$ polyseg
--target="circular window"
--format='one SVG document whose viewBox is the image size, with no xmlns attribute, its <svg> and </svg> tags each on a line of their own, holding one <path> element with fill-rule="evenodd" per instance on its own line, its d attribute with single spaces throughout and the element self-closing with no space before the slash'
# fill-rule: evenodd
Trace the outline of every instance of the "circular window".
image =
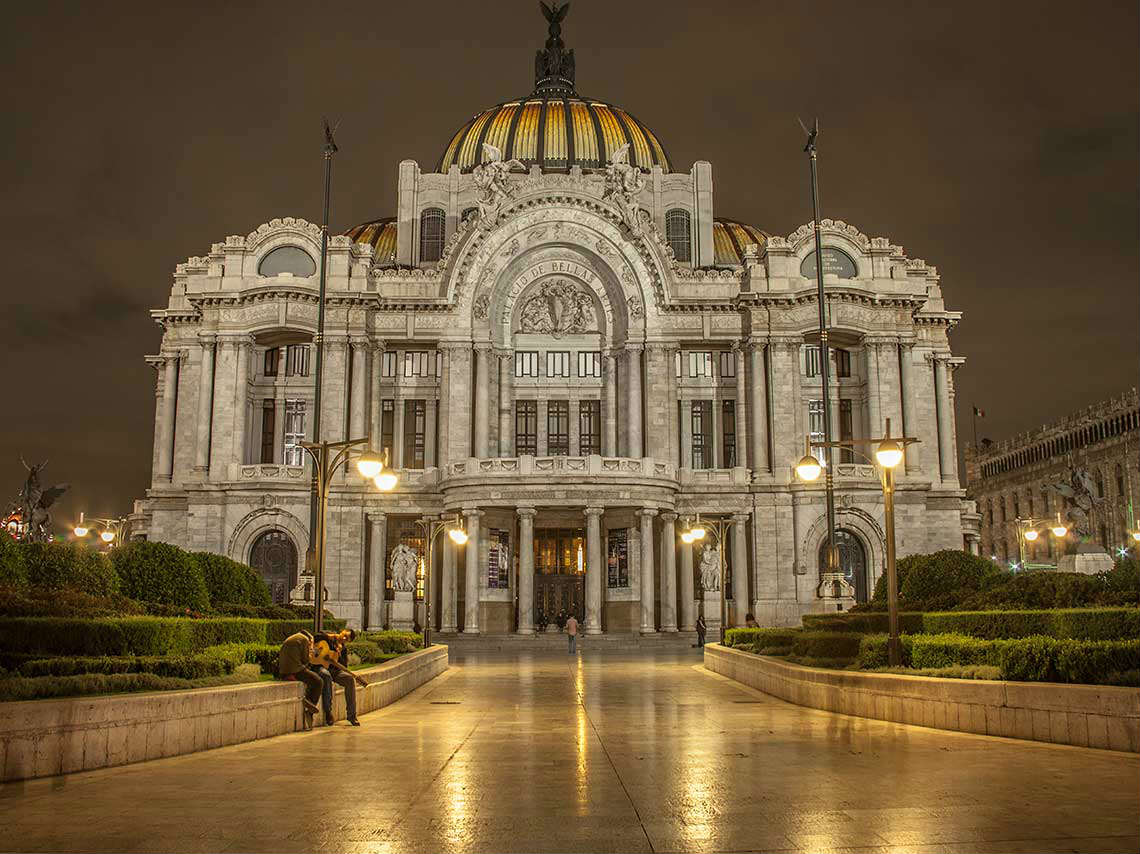
<svg viewBox="0 0 1140 854">
<path fill-rule="evenodd" d="M 271 277 L 285 273 L 301 278 L 307 278 L 313 276 L 316 271 L 315 263 L 309 254 L 301 248 L 294 246 L 282 246 L 272 250 L 262 258 L 258 270 L 259 277 Z"/>
</svg>

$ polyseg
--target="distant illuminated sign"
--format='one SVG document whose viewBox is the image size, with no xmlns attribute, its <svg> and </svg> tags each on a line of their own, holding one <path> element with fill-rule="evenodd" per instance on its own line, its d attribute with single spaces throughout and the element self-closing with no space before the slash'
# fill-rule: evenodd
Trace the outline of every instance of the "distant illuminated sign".
<svg viewBox="0 0 1140 854">
<path fill-rule="evenodd" d="M 855 278 L 857 274 L 856 265 L 852 258 L 841 250 L 831 247 L 824 247 L 821 252 L 823 263 L 823 271 L 825 275 L 835 275 L 842 279 Z M 805 278 L 816 279 L 816 260 L 814 251 L 804 258 L 800 268 L 800 275 Z"/>
</svg>

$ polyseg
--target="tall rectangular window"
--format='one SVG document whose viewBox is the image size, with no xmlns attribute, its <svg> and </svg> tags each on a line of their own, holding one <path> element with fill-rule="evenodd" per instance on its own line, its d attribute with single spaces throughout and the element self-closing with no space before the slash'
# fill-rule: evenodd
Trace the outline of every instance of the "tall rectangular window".
<svg viewBox="0 0 1140 854">
<path fill-rule="evenodd" d="M 539 377 L 539 355 L 537 351 L 516 351 L 515 358 L 515 377 Z"/>
<path fill-rule="evenodd" d="M 435 364 L 432 351 L 404 351 L 404 377 L 415 377 L 432 376 Z"/>
<path fill-rule="evenodd" d="M 299 444 L 305 440 L 305 414 L 306 404 L 305 400 L 287 399 L 285 405 L 284 462 L 287 465 L 303 465 L 305 453 Z"/>
<path fill-rule="evenodd" d="M 601 427 L 600 400 L 584 400 L 579 402 L 579 442 L 578 455 L 583 456 L 594 454 L 600 454 L 600 431 Z"/>
<path fill-rule="evenodd" d="M 629 587 L 628 546 L 628 528 L 609 529 L 607 539 L 607 588 L 618 588 Z"/>
<path fill-rule="evenodd" d="M 261 431 L 261 443 L 260 462 L 264 464 L 270 464 L 275 462 L 274 456 L 276 433 L 276 415 L 275 402 L 272 398 L 263 400 Z"/>
<path fill-rule="evenodd" d="M 692 401 L 690 409 L 691 443 L 691 464 L 693 469 L 700 469 L 713 468 L 712 459 L 712 401 Z"/>
<path fill-rule="evenodd" d="M 564 400 L 556 401 L 552 400 L 547 402 L 547 454 L 551 456 L 569 454 L 569 402 Z"/>
<path fill-rule="evenodd" d="M 834 349 L 836 364 L 836 376 L 842 378 L 847 378 L 851 376 L 851 356 L 850 351 L 840 348 Z"/>
<path fill-rule="evenodd" d="M 822 400 L 808 400 L 808 425 L 809 437 L 812 442 L 821 442 L 824 438 L 824 413 Z M 818 454 L 818 449 L 813 449 L 813 453 L 817 453 L 817 458 L 825 462 L 828 456 L 826 452 Z"/>
<path fill-rule="evenodd" d="M 709 351 L 693 351 L 688 353 L 689 363 L 689 377 L 710 377 L 714 376 L 713 369 L 713 354 Z"/>
<path fill-rule="evenodd" d="M 723 400 L 722 405 L 722 429 L 723 467 L 730 468 L 737 466 L 736 453 L 736 413 L 734 400 Z"/>
<path fill-rule="evenodd" d="M 286 354 L 286 376 L 309 376 L 309 345 L 289 345 Z"/>
<path fill-rule="evenodd" d="M 396 376 L 398 353 L 397 351 L 386 351 L 382 352 L 381 367 L 381 376 L 387 378 L 391 378 Z"/>
<path fill-rule="evenodd" d="M 265 349 L 263 374 L 267 377 L 276 377 L 278 374 L 278 367 L 280 356 L 280 349 L 276 347 Z"/>
<path fill-rule="evenodd" d="M 381 402 L 380 449 L 381 456 L 387 450 L 390 464 L 394 464 L 395 458 L 394 435 L 395 417 L 395 401 L 391 399 L 383 399 Z"/>
<path fill-rule="evenodd" d="M 734 378 L 736 375 L 736 353 L 730 350 L 728 351 L 722 351 L 718 354 L 719 358 L 719 376 L 723 378 Z"/>
<path fill-rule="evenodd" d="M 491 527 L 488 532 L 489 548 L 487 560 L 489 589 L 509 589 L 511 569 L 510 531 Z"/>
<path fill-rule="evenodd" d="M 582 351 L 578 353 L 578 377 L 601 377 L 601 355 L 599 351 Z"/>
<path fill-rule="evenodd" d="M 812 345 L 805 347 L 804 351 L 805 357 L 805 375 L 808 377 L 815 377 L 820 375 L 820 346 Z"/>
<path fill-rule="evenodd" d="M 515 427 L 516 453 L 520 455 L 537 455 L 537 402 L 530 400 L 516 400 Z"/>
<path fill-rule="evenodd" d="M 568 378 L 570 375 L 570 353 L 567 351 L 550 351 L 546 353 L 546 376 L 550 378 Z"/>
<path fill-rule="evenodd" d="M 843 441 L 853 439 L 853 407 L 851 399 L 839 399 L 839 439 Z M 840 460 L 845 463 L 854 463 L 854 452 L 852 448 L 844 447 L 841 451 Z"/>
<path fill-rule="evenodd" d="M 425 440 L 426 428 L 426 401 L 413 399 L 404 401 L 403 467 L 409 469 L 424 469 Z"/>
<path fill-rule="evenodd" d="M 687 263 L 691 261 L 691 217 L 688 211 L 680 208 L 674 208 L 666 212 L 665 220 L 666 226 L 666 239 L 677 261 Z"/>
</svg>

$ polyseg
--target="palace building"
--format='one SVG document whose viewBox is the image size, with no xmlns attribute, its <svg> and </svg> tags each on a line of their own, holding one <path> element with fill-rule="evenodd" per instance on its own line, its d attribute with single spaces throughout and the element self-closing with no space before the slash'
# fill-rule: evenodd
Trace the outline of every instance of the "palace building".
<svg viewBox="0 0 1140 854">
<path fill-rule="evenodd" d="M 813 236 L 809 223 L 782 237 L 719 213 L 711 163 L 674 164 L 663 139 L 627 109 L 578 93 L 573 57 L 553 21 L 546 47 L 538 52 L 533 90 L 460 121 L 429 170 L 410 159 L 398 164 L 396 215 L 358 225 L 329 239 L 320 439 L 371 437 L 374 448 L 389 450 L 399 485 L 385 494 L 350 470 L 335 480 L 330 498 L 325 576 L 329 609 L 358 626 L 377 628 L 392 623 L 392 561 L 398 545 L 411 549 L 431 573 L 432 625 L 443 632 L 530 633 L 563 613 L 576 613 L 588 634 L 691 631 L 698 613 L 715 629 L 723 593 L 734 625 L 752 611 L 761 624 L 791 624 L 807 613 L 865 600 L 885 562 L 883 503 L 877 471 L 859 451 L 837 452 L 834 464 L 838 537 L 849 596 L 820 596 L 821 549 L 826 539 L 823 485 L 797 482 L 793 468 L 830 406 L 837 439 L 881 435 L 888 418 L 894 433 L 918 436 L 899 471 L 896 503 L 898 554 L 962 548 L 977 535 L 977 517 L 958 480 L 952 354 L 948 334 L 961 316 L 945 307 L 938 270 L 891 241 L 837 220 L 821 221 L 832 346 L 832 397 L 822 400 Z M 299 442 L 312 439 L 321 229 L 301 219 L 285 216 L 223 240 L 177 266 L 168 302 L 151 315 L 164 331 L 158 355 L 152 482 L 132 521 L 137 535 L 230 556 L 258 568 L 279 600 L 302 594 L 310 521 L 309 469 Z M 727 522 L 723 592 L 713 537 L 689 547 L 677 536 L 697 513 Z M 463 548 L 440 536 L 429 568 L 418 518 L 459 515 L 471 539 Z"/>
</svg>

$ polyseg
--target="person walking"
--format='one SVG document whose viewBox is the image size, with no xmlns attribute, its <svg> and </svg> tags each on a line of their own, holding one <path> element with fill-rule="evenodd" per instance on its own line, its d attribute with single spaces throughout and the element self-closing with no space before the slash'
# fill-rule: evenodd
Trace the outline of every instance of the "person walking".
<svg viewBox="0 0 1140 854">
<path fill-rule="evenodd" d="M 578 622 L 572 613 L 567 620 L 565 626 L 568 637 L 568 654 L 576 654 L 576 641 L 578 630 Z"/>
<path fill-rule="evenodd" d="M 300 631 L 286 638 L 279 651 L 278 666 L 278 676 L 283 679 L 303 682 L 305 686 L 305 696 L 302 700 L 304 715 L 304 729 L 311 729 L 313 716 L 319 709 L 317 702 L 321 697 L 323 685 L 321 677 L 309 669 L 313 648 L 313 637 L 308 631 Z"/>
<path fill-rule="evenodd" d="M 705 644 L 707 628 L 703 615 L 699 615 L 697 619 L 695 627 L 697 632 L 697 636 L 698 640 L 697 647 L 702 648 Z"/>
</svg>

